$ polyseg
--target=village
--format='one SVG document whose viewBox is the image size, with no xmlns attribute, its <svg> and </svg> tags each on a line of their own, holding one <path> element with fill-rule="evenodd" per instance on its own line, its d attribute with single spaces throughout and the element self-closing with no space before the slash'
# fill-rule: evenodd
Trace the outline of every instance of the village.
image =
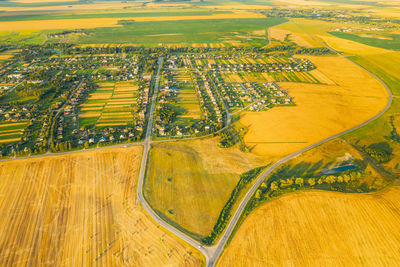
<svg viewBox="0 0 400 267">
<path fill-rule="evenodd" d="M 276 105 L 294 105 L 293 99 L 275 82 L 269 81 L 261 75 L 262 73 L 285 72 L 306 72 L 316 68 L 308 59 L 289 58 L 286 60 L 270 58 L 255 57 L 248 61 L 249 55 L 240 57 L 231 55 L 226 57 L 215 53 L 211 55 L 198 54 L 170 55 L 166 61 L 162 72 L 161 85 L 158 97 L 157 114 L 155 121 L 155 135 L 159 137 L 173 137 L 177 138 L 206 135 L 221 129 L 227 126 L 228 113 L 233 113 L 241 110 L 256 111 L 265 111 Z M 239 82 L 230 80 L 226 75 L 247 75 L 247 73 L 260 73 L 260 78 L 256 81 L 243 81 Z M 258 58 L 259 62 L 253 60 Z"/>
<path fill-rule="evenodd" d="M 3 62 L 2 74 L 0 82 L 0 152 L 4 155 L 20 155 L 51 152 L 56 152 L 140 141 L 144 136 L 157 65 L 155 60 L 161 55 L 164 59 L 160 74 L 160 81 L 157 93 L 154 123 L 152 127 L 153 136 L 157 138 L 180 138 L 202 136 L 214 133 L 229 126 L 231 116 L 242 111 L 255 112 L 267 111 L 275 106 L 287 106 L 294 105 L 294 99 L 279 85 L 279 81 L 297 81 L 305 75 L 312 77 L 309 72 L 317 68 L 309 59 L 286 56 L 277 57 L 251 50 L 238 52 L 210 51 L 206 53 L 163 51 L 153 50 L 127 49 L 123 51 L 110 51 L 93 47 L 82 50 L 73 47 L 62 51 L 54 48 L 31 47 L 28 51 L 23 50 L 9 61 Z"/>
</svg>

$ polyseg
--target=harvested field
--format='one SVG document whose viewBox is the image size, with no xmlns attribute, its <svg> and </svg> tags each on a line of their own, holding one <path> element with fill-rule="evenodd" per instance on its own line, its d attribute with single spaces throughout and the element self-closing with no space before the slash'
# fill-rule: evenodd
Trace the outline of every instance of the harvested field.
<svg viewBox="0 0 400 267">
<path fill-rule="evenodd" d="M 180 266 L 189 265 L 197 266 L 201 264 L 196 251 L 183 245 L 165 232 L 146 216 L 141 206 L 136 206 L 136 183 L 141 153 L 141 147 L 131 147 L 129 148 L 115 148 L 25 160 L 19 160 L 0 163 L 1 180 L 0 185 L 0 227 L 2 233 L 0 237 L 0 264 L 4 266 L 16 265 L 89 266 L 97 265 L 108 266 Z"/>
<path fill-rule="evenodd" d="M 398 266 L 400 259 L 400 230 L 397 223 L 400 219 L 400 186 L 393 186 L 382 192 L 367 194 L 346 194 L 334 192 L 312 191 L 291 193 L 263 205 L 250 214 L 246 219 L 219 261 L 218 266 Z"/>
<path fill-rule="evenodd" d="M 244 113 L 240 120 L 241 124 L 249 126 L 249 130 L 244 139 L 248 146 L 253 148 L 253 152 L 264 156 L 281 157 L 298 150 L 318 141 L 359 124 L 374 116 L 385 107 L 388 100 L 388 95 L 384 87 L 372 76 L 360 68 L 345 59 L 336 56 L 314 57 L 308 58 L 317 66 L 318 70 L 338 85 L 328 85 L 289 83 L 280 83 L 281 87 L 289 92 L 289 95 L 294 97 L 295 107 L 277 107 L 265 112 L 251 113 Z"/>
</svg>

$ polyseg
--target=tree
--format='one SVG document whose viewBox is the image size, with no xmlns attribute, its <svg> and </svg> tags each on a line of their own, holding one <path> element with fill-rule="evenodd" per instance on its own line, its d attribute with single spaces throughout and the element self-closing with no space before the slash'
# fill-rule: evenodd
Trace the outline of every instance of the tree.
<svg viewBox="0 0 400 267">
<path fill-rule="evenodd" d="M 267 187 L 266 183 L 264 181 L 261 185 L 261 188 L 265 190 Z"/>
<path fill-rule="evenodd" d="M 278 183 L 275 181 L 271 183 L 270 187 L 271 191 L 274 191 L 278 189 L 279 187 Z"/>
<path fill-rule="evenodd" d="M 309 178 L 307 182 L 308 182 L 308 183 L 311 187 L 315 185 L 315 183 L 316 183 L 314 178 Z"/>
<path fill-rule="evenodd" d="M 288 178 L 289 179 L 284 180 L 282 179 L 280 180 L 281 186 L 282 187 L 284 188 L 289 187 L 293 184 L 293 180 Z"/>
<path fill-rule="evenodd" d="M 295 184 L 301 187 L 303 186 L 304 182 L 303 178 L 296 178 L 295 180 Z"/>
<path fill-rule="evenodd" d="M 84 144 L 84 148 L 87 149 L 89 148 L 89 144 L 87 140 Z"/>
</svg>

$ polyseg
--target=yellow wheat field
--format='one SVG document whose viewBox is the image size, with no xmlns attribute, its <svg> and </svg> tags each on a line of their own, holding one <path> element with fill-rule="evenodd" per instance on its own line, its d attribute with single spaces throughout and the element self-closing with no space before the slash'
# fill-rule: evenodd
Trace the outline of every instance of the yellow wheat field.
<svg viewBox="0 0 400 267">
<path fill-rule="evenodd" d="M 146 216 L 141 206 L 136 205 L 136 182 L 141 153 L 140 147 L 106 149 L 33 159 L 12 161 L 0 163 L 0 256 L 0 265 L 5 266 L 164 266 L 199 266 L 200 262 L 195 251 L 183 245 L 167 234 Z"/>
<path fill-rule="evenodd" d="M 129 112 L 114 112 L 110 113 L 104 113 L 101 115 L 106 116 L 121 116 L 126 115 L 124 116 L 129 116 L 133 113 Z"/>
<path fill-rule="evenodd" d="M 320 82 L 320 83 L 330 85 L 335 85 L 335 82 L 330 79 L 323 73 L 317 69 L 315 69 L 308 72 Z"/>
<path fill-rule="evenodd" d="M 308 47 L 312 47 L 312 44 L 311 44 L 304 39 L 299 35 L 292 32 L 286 29 L 281 29 L 282 25 L 280 25 L 278 26 L 272 27 L 268 29 L 269 36 L 274 39 L 276 39 L 280 41 L 284 41 L 285 37 L 289 34 L 289 40 L 290 40 L 301 46 Z"/>
<path fill-rule="evenodd" d="M 44 1 L 42 0 L 11 0 L 11 2 L 22 3 L 40 3 Z M 49 0 L 45 2 L 52 3 L 61 2 L 65 2 L 65 0 Z M 77 0 L 73 0 L 70 2 L 79 1 Z"/>
<path fill-rule="evenodd" d="M 0 128 L 12 126 L 21 125 L 25 125 L 28 123 L 26 122 L 16 122 L 14 123 L 4 123 L 0 124 Z"/>
<path fill-rule="evenodd" d="M 93 107 L 85 107 L 81 108 L 81 111 L 101 111 L 103 108 L 103 106 L 95 106 Z"/>
<path fill-rule="evenodd" d="M 97 123 L 96 126 L 99 127 L 117 126 L 125 126 L 128 124 L 124 122 L 114 123 L 109 122 L 111 123 L 105 122 L 103 123 Z"/>
<path fill-rule="evenodd" d="M 318 57 L 307 57 L 316 65 L 317 69 L 338 85 L 326 85 L 295 83 L 280 83 L 281 87 L 294 97 L 295 107 L 275 107 L 265 112 L 248 112 L 241 116 L 240 122 L 250 128 L 244 139 L 248 146 L 257 154 L 274 157 L 280 157 L 298 150 L 330 136 L 350 128 L 367 120 L 375 115 L 384 108 L 388 100 L 388 94 L 384 87 L 372 76 L 346 59 L 336 56 L 330 56 Z"/>
<path fill-rule="evenodd" d="M 81 118 L 85 118 L 98 117 L 101 115 L 101 112 L 86 112 L 88 113 L 79 114 L 80 119 Z"/>
<path fill-rule="evenodd" d="M 89 98 L 90 99 L 94 99 L 92 100 L 99 99 L 107 99 L 111 97 L 112 95 L 112 93 L 96 93 L 98 92 L 91 94 Z"/>
<path fill-rule="evenodd" d="M 1 132 L 0 131 L 0 136 L 8 136 L 17 134 L 21 134 L 22 133 L 21 130 L 17 130 L 19 131 L 7 132 L 9 133 Z"/>
<path fill-rule="evenodd" d="M 354 41 L 336 37 L 328 33 L 333 27 L 342 27 L 344 24 L 336 23 L 332 23 L 321 21 L 316 21 L 312 20 L 296 18 L 292 20 L 299 26 L 297 28 L 293 23 L 290 27 L 298 34 L 306 35 L 302 30 L 310 33 L 319 40 L 324 42 L 337 51 L 341 51 L 347 54 L 356 55 L 364 55 L 384 53 L 388 52 L 388 50 L 359 43 Z M 323 45 L 314 40 L 318 46 Z M 312 39 L 309 35 L 308 38 Z"/>
<path fill-rule="evenodd" d="M 21 138 L 9 138 L 11 139 L 6 139 L 0 140 L 0 143 L 4 143 L 13 142 L 21 140 Z"/>
<path fill-rule="evenodd" d="M 115 85 L 115 83 L 111 82 L 102 82 L 97 84 L 101 87 L 99 88 L 108 87 L 114 87 Z"/>
<path fill-rule="evenodd" d="M 252 213 L 245 221 L 220 259 L 218 266 L 398 266 L 400 261 L 400 229 L 398 225 L 400 218 L 400 186 L 394 186 L 383 192 L 368 194 L 347 194 L 332 192 L 313 191 L 292 193 L 263 205 Z"/>
<path fill-rule="evenodd" d="M 119 93 L 114 93 L 112 97 L 113 98 L 133 98 L 134 96 L 134 94 L 132 93 L 127 93 L 117 92 Z"/>
<path fill-rule="evenodd" d="M 1 130 L 1 127 L 0 130 L 0 135 L 8 133 L 14 133 L 14 134 L 18 133 L 22 133 L 22 130 L 24 129 L 20 129 L 6 130 Z"/>
<path fill-rule="evenodd" d="M 87 102 L 86 104 L 82 104 L 79 106 L 84 107 L 103 107 L 104 105 L 104 103 L 94 103 L 88 104 Z"/>
</svg>

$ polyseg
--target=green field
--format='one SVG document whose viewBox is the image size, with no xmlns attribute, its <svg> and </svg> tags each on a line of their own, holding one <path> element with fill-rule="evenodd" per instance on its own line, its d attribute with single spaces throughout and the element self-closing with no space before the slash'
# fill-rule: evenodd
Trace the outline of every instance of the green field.
<svg viewBox="0 0 400 267">
<path fill-rule="evenodd" d="M 122 43 L 152 44 L 167 43 L 213 43 L 235 41 L 240 41 L 234 32 L 247 33 L 251 31 L 260 30 L 285 22 L 286 20 L 282 18 L 253 18 L 249 19 L 221 19 L 166 21 L 136 22 L 125 24 L 121 27 L 103 28 L 98 28 L 87 31 L 91 34 L 79 38 L 78 42 L 85 44 Z M 263 40 L 265 45 L 267 40 Z"/>
<path fill-rule="evenodd" d="M 109 82 L 105 84 L 99 83 L 99 87 L 95 91 L 91 92 L 86 102 L 80 105 L 79 122 L 81 126 L 90 127 L 96 126 L 96 127 L 117 126 L 122 126 L 132 124 L 133 120 L 133 108 L 135 107 L 137 94 L 136 92 L 137 88 L 136 84 L 133 82 L 118 82 L 111 86 Z"/>
<path fill-rule="evenodd" d="M 399 142 L 393 139 L 393 131 L 400 133 L 400 128 L 394 129 L 390 119 L 393 118 L 394 127 L 398 126 L 398 116 L 400 108 L 400 102 L 398 96 L 400 93 L 400 72 L 398 71 L 400 64 L 400 56 L 399 52 L 392 52 L 392 53 L 364 56 L 362 57 L 358 56 L 350 57 L 356 62 L 381 78 L 388 86 L 394 96 L 392 102 L 391 106 L 386 113 L 376 120 L 363 127 L 344 136 L 345 139 L 360 146 L 360 147 L 383 142 L 389 142 L 390 146 L 393 150 L 393 155 L 391 159 L 382 166 L 391 171 L 399 172 L 400 160 L 399 154 L 400 152 L 400 146 Z"/>
<path fill-rule="evenodd" d="M 160 214 L 176 225 L 182 227 L 193 236 L 198 238 L 209 234 L 217 219 L 222 208 L 225 204 L 238 181 L 240 174 L 252 168 L 265 164 L 261 159 L 255 156 L 241 152 L 236 149 L 220 149 L 213 140 L 183 142 L 153 145 L 149 157 L 149 163 L 147 168 L 144 189 L 144 195 L 154 209 Z"/>
<path fill-rule="evenodd" d="M 193 82 L 189 73 L 186 73 L 183 69 L 177 71 L 178 75 L 176 78 L 180 84 L 180 88 L 178 92 L 178 101 L 177 105 L 183 109 L 183 113 L 179 117 L 196 119 L 200 119 L 201 113 L 199 101 L 194 86 Z"/>
<path fill-rule="evenodd" d="M 39 15 L 31 14 L 27 15 L 15 12 L 17 15 L 11 12 L 7 14 L 7 16 L 0 17 L 0 21 L 14 21 L 37 20 L 53 20 L 76 19 L 105 18 L 109 18 L 144 17 L 155 17 L 164 16 L 168 17 L 183 16 L 200 16 L 216 14 L 220 14 L 233 13 L 229 11 L 216 11 L 204 9 L 191 10 L 173 9 L 171 10 L 162 10 L 154 12 L 149 11 L 137 12 L 131 12 L 133 11 L 125 12 L 111 12 L 105 13 L 101 12 L 91 13 L 69 14 L 54 15 L 46 14 L 48 15 L 40 14 Z"/>
<path fill-rule="evenodd" d="M 389 34 L 385 35 L 385 39 L 381 39 L 377 37 L 367 37 L 369 36 L 364 37 L 354 34 L 349 33 L 337 32 L 328 32 L 331 34 L 337 37 L 354 41 L 364 44 L 376 47 L 388 49 L 393 50 L 400 50 L 400 34 Z"/>
<path fill-rule="evenodd" d="M 28 123 L 27 121 L 22 121 L 24 122 L 4 122 L 0 123 L 0 143 L 3 143 L 14 142 L 22 137 L 22 132 L 26 127 Z"/>
</svg>

